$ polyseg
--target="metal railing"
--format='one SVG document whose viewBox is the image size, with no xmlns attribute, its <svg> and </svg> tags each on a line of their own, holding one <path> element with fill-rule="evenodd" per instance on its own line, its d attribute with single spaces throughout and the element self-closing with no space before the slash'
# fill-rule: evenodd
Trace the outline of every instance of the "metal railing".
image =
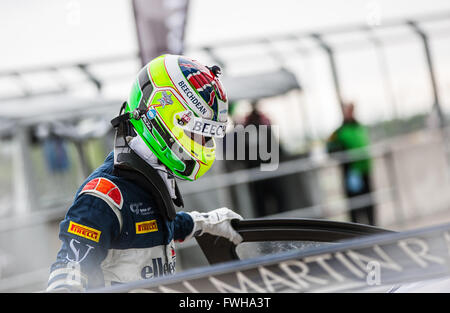
<svg viewBox="0 0 450 313">
<path fill-rule="evenodd" d="M 320 162 L 307 159 L 299 159 L 281 163 L 277 171 L 271 172 L 261 172 L 257 169 L 249 169 L 205 177 L 195 182 L 184 183 L 180 188 L 185 196 L 193 195 L 208 190 L 210 194 L 212 191 L 237 186 L 255 181 L 277 178 L 309 171 L 316 171 L 336 167 L 342 163 L 367 157 L 365 149 L 361 149 L 350 153 L 342 152 L 334 153 Z M 381 205 L 387 202 L 397 202 L 396 190 L 397 186 L 391 183 L 387 187 L 374 189 L 372 195 L 357 197 L 348 202 L 343 196 L 326 202 L 307 207 L 300 208 L 276 215 L 268 216 L 264 218 L 281 217 L 299 217 L 332 218 L 336 215 L 343 214 L 349 210 L 363 206 L 370 202 L 376 205 Z M 60 206 L 22 216 L 4 219 L 0 219 L 0 233 L 11 235 L 13 231 L 22 231 L 30 227 L 36 227 L 40 225 L 44 227 L 51 222 L 60 220 L 68 208 Z M 2 279 L 0 289 L 5 291 L 24 286 L 42 283 L 49 264 L 46 268 L 36 269 L 28 274 L 21 275 L 21 285 L 12 277 Z M 412 149 L 416 149 L 421 146 L 425 147 L 430 143 L 425 141 L 421 145 L 415 144 L 406 144 L 401 146 L 386 144 L 379 144 L 371 146 L 369 150 L 373 159 L 386 159 L 392 161 L 389 156 L 396 151 L 401 150 L 406 152 Z M 182 245 L 181 249 L 187 249 L 192 248 L 195 243 Z M 331 211 L 332 215 L 326 215 L 330 213 L 329 207 L 338 207 L 338 209 Z M 406 220 L 397 220 L 394 222 L 406 222 Z M 397 219 L 405 217 L 398 214 Z M 436 143 L 441 142 L 438 137 Z M 394 204 L 393 209 L 398 209 Z M 54 233 L 55 239 L 58 233 Z"/>
<path fill-rule="evenodd" d="M 352 162 L 368 158 L 368 152 L 371 159 L 383 159 L 388 162 L 392 162 L 392 153 L 399 150 L 405 150 L 417 148 L 421 146 L 427 146 L 427 142 L 422 143 L 407 144 L 400 147 L 394 147 L 389 142 L 371 145 L 370 147 L 326 154 L 319 160 L 315 160 L 308 157 L 281 162 L 276 171 L 262 171 L 258 168 L 242 169 L 230 172 L 225 172 L 207 175 L 196 181 L 192 182 L 179 182 L 180 188 L 184 196 L 188 196 L 206 192 L 212 192 L 258 181 L 275 179 L 297 174 L 308 172 L 340 167 L 344 163 Z M 25 216 L 21 215 L 0 219 L 0 232 L 4 231 L 17 227 L 23 227 L 30 223 L 45 223 L 61 216 L 66 210 L 72 199 L 57 199 L 57 204 L 30 213 Z M 390 165 L 386 169 L 389 180 L 389 185 L 383 188 L 373 190 L 373 204 L 378 204 L 383 201 L 394 200 L 398 197 L 394 196 L 396 188 L 395 179 L 390 179 L 395 172 Z M 308 217 L 320 217 L 321 208 L 334 203 L 343 203 L 345 196 L 341 195 L 340 197 L 333 199 L 331 203 L 322 203 L 307 207 L 299 207 L 297 211 L 301 216 Z M 364 196 L 356 197 L 348 202 L 348 210 L 361 207 L 367 204 L 369 196 Z M 61 204 L 66 202 L 67 206 Z"/>
</svg>

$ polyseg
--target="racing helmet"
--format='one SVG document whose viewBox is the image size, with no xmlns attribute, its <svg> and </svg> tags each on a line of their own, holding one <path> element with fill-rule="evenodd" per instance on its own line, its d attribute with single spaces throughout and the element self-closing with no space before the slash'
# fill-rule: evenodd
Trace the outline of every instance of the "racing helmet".
<svg viewBox="0 0 450 313">
<path fill-rule="evenodd" d="M 220 138 L 225 135 L 227 120 L 228 103 L 226 94 L 218 77 L 221 69 L 217 66 L 207 67 L 192 59 L 185 56 L 166 54 L 154 59 L 141 69 L 133 85 L 127 102 L 125 106 L 125 113 L 129 113 L 131 123 L 136 133 L 145 143 L 147 147 L 176 177 L 186 180 L 196 180 L 207 172 L 214 162 L 216 145 L 214 138 Z"/>
</svg>

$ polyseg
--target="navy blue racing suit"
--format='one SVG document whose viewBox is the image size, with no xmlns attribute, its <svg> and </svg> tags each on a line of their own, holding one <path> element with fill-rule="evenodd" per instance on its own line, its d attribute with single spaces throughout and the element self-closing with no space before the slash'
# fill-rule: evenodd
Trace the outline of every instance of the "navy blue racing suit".
<svg viewBox="0 0 450 313">
<path fill-rule="evenodd" d="M 174 273 L 176 257 L 174 241 L 182 241 L 192 233 L 194 225 L 191 216 L 183 212 L 178 212 L 175 219 L 171 221 L 164 219 L 160 213 L 152 196 L 141 187 L 130 181 L 113 174 L 114 158 L 112 151 L 103 164 L 88 177 L 76 193 L 74 201 L 60 225 L 59 237 L 63 244 L 57 255 L 56 262 L 52 263 L 47 290 L 66 288 L 70 290 L 84 290 L 142 279 L 146 279 Z"/>
</svg>

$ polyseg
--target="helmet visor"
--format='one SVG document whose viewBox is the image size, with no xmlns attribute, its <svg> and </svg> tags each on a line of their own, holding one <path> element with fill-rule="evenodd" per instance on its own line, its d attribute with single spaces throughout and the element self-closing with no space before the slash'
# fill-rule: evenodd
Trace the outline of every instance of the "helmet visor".
<svg viewBox="0 0 450 313">
<path fill-rule="evenodd" d="M 192 140 L 201 145 L 208 148 L 214 148 L 214 142 L 213 137 L 204 136 L 199 134 L 194 133 L 187 130 L 184 130 L 184 133 L 192 139 Z"/>
</svg>

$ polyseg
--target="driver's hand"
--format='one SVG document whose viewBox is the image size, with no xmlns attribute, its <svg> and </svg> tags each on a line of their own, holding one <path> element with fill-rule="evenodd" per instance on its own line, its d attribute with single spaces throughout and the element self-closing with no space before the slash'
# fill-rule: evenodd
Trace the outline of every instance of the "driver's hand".
<svg viewBox="0 0 450 313">
<path fill-rule="evenodd" d="M 238 214 L 227 208 L 223 207 L 223 208 L 216 209 L 209 212 L 204 213 L 196 212 L 198 211 L 187 212 L 192 218 L 194 222 L 194 228 L 192 234 L 188 237 L 195 236 L 199 236 L 206 232 L 210 234 L 226 238 L 231 241 L 236 245 L 244 241 L 240 234 L 233 229 L 230 222 L 235 219 L 242 220 L 243 218 Z"/>
</svg>

